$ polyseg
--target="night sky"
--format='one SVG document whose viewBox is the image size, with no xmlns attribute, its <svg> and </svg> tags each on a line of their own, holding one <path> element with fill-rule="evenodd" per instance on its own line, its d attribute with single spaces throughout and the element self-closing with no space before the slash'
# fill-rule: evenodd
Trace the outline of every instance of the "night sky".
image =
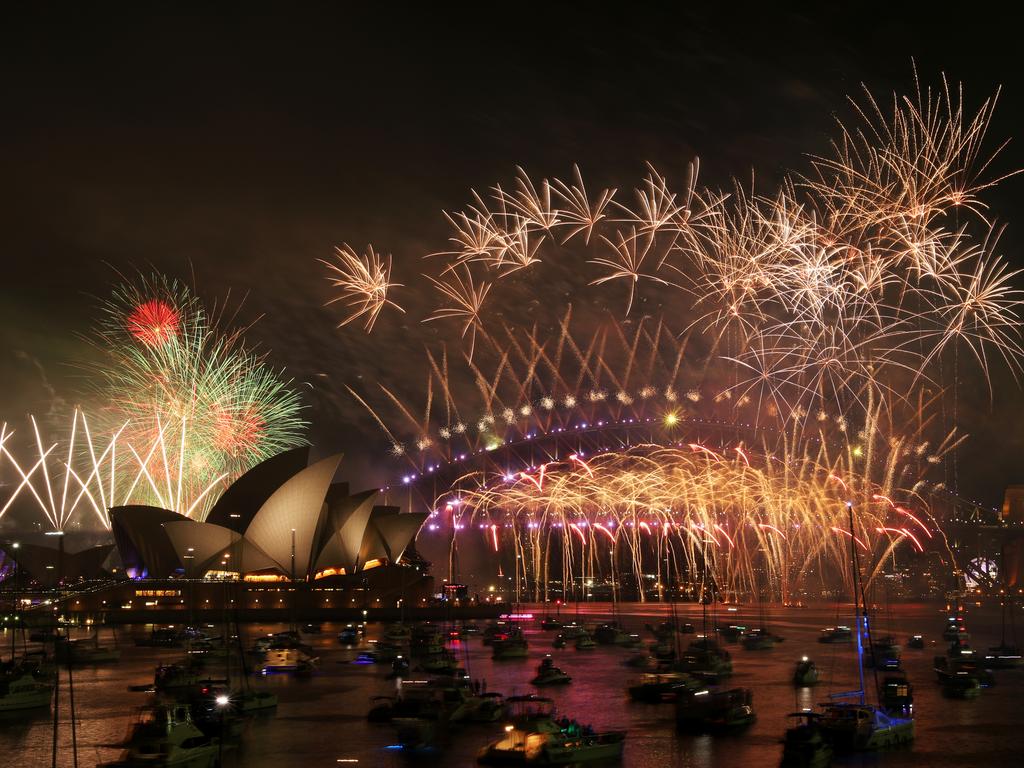
<svg viewBox="0 0 1024 768">
<path fill-rule="evenodd" d="M 303 386 L 317 449 L 347 449 L 356 472 L 370 469 L 379 434 L 340 384 L 399 379 L 411 365 L 407 329 L 395 321 L 373 336 L 333 329 L 341 313 L 322 306 L 330 294 L 319 263 L 343 240 L 359 248 L 371 242 L 408 267 L 447 237 L 440 211 L 464 206 L 470 189 L 512 179 L 517 164 L 537 175 L 567 175 L 578 162 L 589 181 L 627 187 L 640 181 L 647 160 L 679 179 L 688 160 L 699 154 L 704 184 L 726 186 L 732 176 L 776 182 L 788 168 L 804 167 L 803 152 L 825 152 L 835 113 L 848 114 L 843 98 L 865 82 L 878 94 L 912 87 L 913 61 L 926 82 L 936 82 L 942 72 L 965 83 L 974 105 L 1003 85 L 989 146 L 1020 132 L 1024 89 L 1017 26 L 973 6 L 970 15 L 875 15 L 860 6 L 814 18 L 794 13 L 756 17 L 734 7 L 719 17 L 688 17 L 634 3 L 612 13 L 591 4 L 576 12 L 509 4 L 484 17 L 481 4 L 460 12 L 436 3 L 414 13 L 395 6 L 371 12 L 338 4 L 333 13 L 311 6 L 264 14 L 239 4 L 237 14 L 159 13 L 139 7 L 106 16 L 94 7 L 73 15 L 55 6 L 0 24 L 0 137 L 3 149 L 3 225 L 0 229 L 0 420 L 14 421 L 81 397 L 81 360 L 91 353 L 81 338 L 118 275 L 158 269 L 195 285 L 204 300 L 246 296 L 240 317 L 258 321 L 248 336 Z M 992 405 L 985 395 L 965 399 L 965 428 L 973 437 L 960 456 L 960 489 L 995 504 L 1007 482 L 1023 482 L 1021 392 L 1000 372 Z M 1022 264 L 1019 212 L 1024 179 L 1012 178 L 987 198 L 998 218 L 1010 224 L 1002 248 L 1014 264 Z M 1024 166 L 1022 146 L 1012 143 L 997 163 L 1001 173 Z M 441 338 L 453 328 L 434 325 L 415 334 Z"/>
</svg>

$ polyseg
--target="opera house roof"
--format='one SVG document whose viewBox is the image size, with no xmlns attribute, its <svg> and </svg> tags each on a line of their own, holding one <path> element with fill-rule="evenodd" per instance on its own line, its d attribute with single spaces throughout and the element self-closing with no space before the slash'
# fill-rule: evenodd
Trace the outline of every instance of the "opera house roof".
<svg viewBox="0 0 1024 768">
<path fill-rule="evenodd" d="M 380 564 L 397 564 L 427 517 L 426 513 L 402 513 L 398 507 L 374 503 L 378 495 L 377 489 L 351 494 L 347 483 L 333 481 L 343 456 L 336 454 L 308 465 L 308 448 L 299 448 L 276 455 L 251 469 L 227 488 L 202 523 L 167 510 L 136 506 L 112 508 L 111 519 L 118 548 L 129 575 L 162 578 L 178 574 L 197 579 L 212 571 L 244 575 L 267 574 L 313 580 L 321 575 L 351 574 Z"/>
</svg>

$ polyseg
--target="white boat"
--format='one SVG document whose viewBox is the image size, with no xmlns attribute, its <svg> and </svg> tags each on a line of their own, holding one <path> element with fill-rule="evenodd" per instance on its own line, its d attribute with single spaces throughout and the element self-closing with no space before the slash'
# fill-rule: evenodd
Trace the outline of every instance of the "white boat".
<svg viewBox="0 0 1024 768">
<path fill-rule="evenodd" d="M 48 708 L 52 698 L 53 686 L 48 683 L 38 681 L 31 673 L 25 672 L 0 680 L 0 712 L 4 713 L 25 710 Z"/>
<path fill-rule="evenodd" d="M 188 705 L 184 704 L 160 705 L 144 711 L 142 719 L 135 725 L 126 743 L 126 750 L 120 761 L 106 764 L 100 768 L 119 768 L 131 766 L 148 766 L 164 768 L 213 768 L 219 763 L 220 751 L 219 738 L 205 736 L 192 720 Z"/>
</svg>

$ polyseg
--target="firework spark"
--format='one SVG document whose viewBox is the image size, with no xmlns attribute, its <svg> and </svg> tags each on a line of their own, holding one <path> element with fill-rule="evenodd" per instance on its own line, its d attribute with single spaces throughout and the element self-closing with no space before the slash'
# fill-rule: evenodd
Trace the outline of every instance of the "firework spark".
<svg viewBox="0 0 1024 768">
<path fill-rule="evenodd" d="M 381 257 L 369 246 L 366 255 L 360 255 L 346 244 L 335 249 L 335 262 L 319 260 L 328 270 L 327 280 L 338 290 L 338 295 L 328 301 L 327 306 L 341 301 L 349 310 L 349 314 L 339 322 L 338 327 L 342 327 L 362 317 L 366 332 L 371 332 L 380 312 L 388 305 L 403 313 L 404 309 L 388 298 L 390 292 L 402 284 L 391 282 L 392 261 L 390 255 Z"/>
</svg>

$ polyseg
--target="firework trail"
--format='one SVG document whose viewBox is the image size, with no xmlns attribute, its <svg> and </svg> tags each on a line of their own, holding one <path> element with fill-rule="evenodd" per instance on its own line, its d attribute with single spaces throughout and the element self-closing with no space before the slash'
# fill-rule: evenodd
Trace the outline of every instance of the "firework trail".
<svg viewBox="0 0 1024 768">
<path fill-rule="evenodd" d="M 512 468 L 492 466 L 480 472 L 520 478 L 510 485 L 467 473 L 458 484 L 467 502 L 455 514 L 479 516 L 493 543 L 497 524 L 541 584 L 550 537 L 561 538 L 564 563 L 583 538 L 639 552 L 638 540 L 671 526 L 693 569 L 698 546 L 715 550 L 724 583 L 750 591 L 754 574 L 767 567 L 779 585 L 787 578 L 780 547 L 804 565 L 831 552 L 840 568 L 843 548 L 830 533 L 843 526 L 827 478 L 832 475 L 860 494 L 858 541 L 877 554 L 918 545 L 927 532 L 873 496 L 914 501 L 914 518 L 928 519 L 926 495 L 945 489 L 944 462 L 964 440 L 955 418 L 960 376 L 972 363 L 988 382 L 995 362 L 1020 375 L 1023 361 L 1019 276 L 998 253 L 999 232 L 982 198 L 1001 179 L 990 171 L 1001 147 L 985 150 L 995 97 L 970 114 L 959 91 L 944 81 L 938 90 L 921 89 L 883 104 L 868 93 L 853 105 L 854 121 L 839 124 L 831 149 L 767 194 L 736 182 L 728 192 L 702 187 L 696 161 L 678 190 L 654 167 L 629 196 L 611 188 L 589 192 L 578 166 L 569 180 L 533 179 L 520 168 L 512 187 L 493 186 L 462 211 L 444 213 L 453 230 L 447 249 L 429 255 L 427 281 L 438 288 L 444 305 L 425 313 L 422 321 L 458 321 L 462 340 L 441 351 L 429 349 L 425 404 L 410 404 L 389 381 L 360 397 L 416 477 L 475 455 L 487 466 L 492 451 L 547 437 L 552 445 L 544 490 Z M 628 440 L 605 439 L 605 472 L 586 473 L 559 449 L 558 434 L 649 423 L 648 434 L 675 451 L 694 423 L 716 420 L 742 424 L 754 437 L 744 446 L 715 443 L 687 463 L 681 453 L 644 471 L 642 486 L 624 484 L 652 459 L 635 455 Z M 540 300 L 528 323 L 517 323 L 508 307 L 568 274 L 585 284 L 575 309 Z M 817 538 L 791 529 L 795 518 L 817 531 Z M 626 318 L 612 318 L 604 308 L 620 301 Z M 619 509 L 610 520 L 598 520 L 592 510 Z M 790 510 L 783 501 L 796 494 L 804 508 Z M 618 499 L 634 498 L 633 511 L 623 512 Z M 673 473 L 677 459 L 688 471 Z"/>
</svg>

